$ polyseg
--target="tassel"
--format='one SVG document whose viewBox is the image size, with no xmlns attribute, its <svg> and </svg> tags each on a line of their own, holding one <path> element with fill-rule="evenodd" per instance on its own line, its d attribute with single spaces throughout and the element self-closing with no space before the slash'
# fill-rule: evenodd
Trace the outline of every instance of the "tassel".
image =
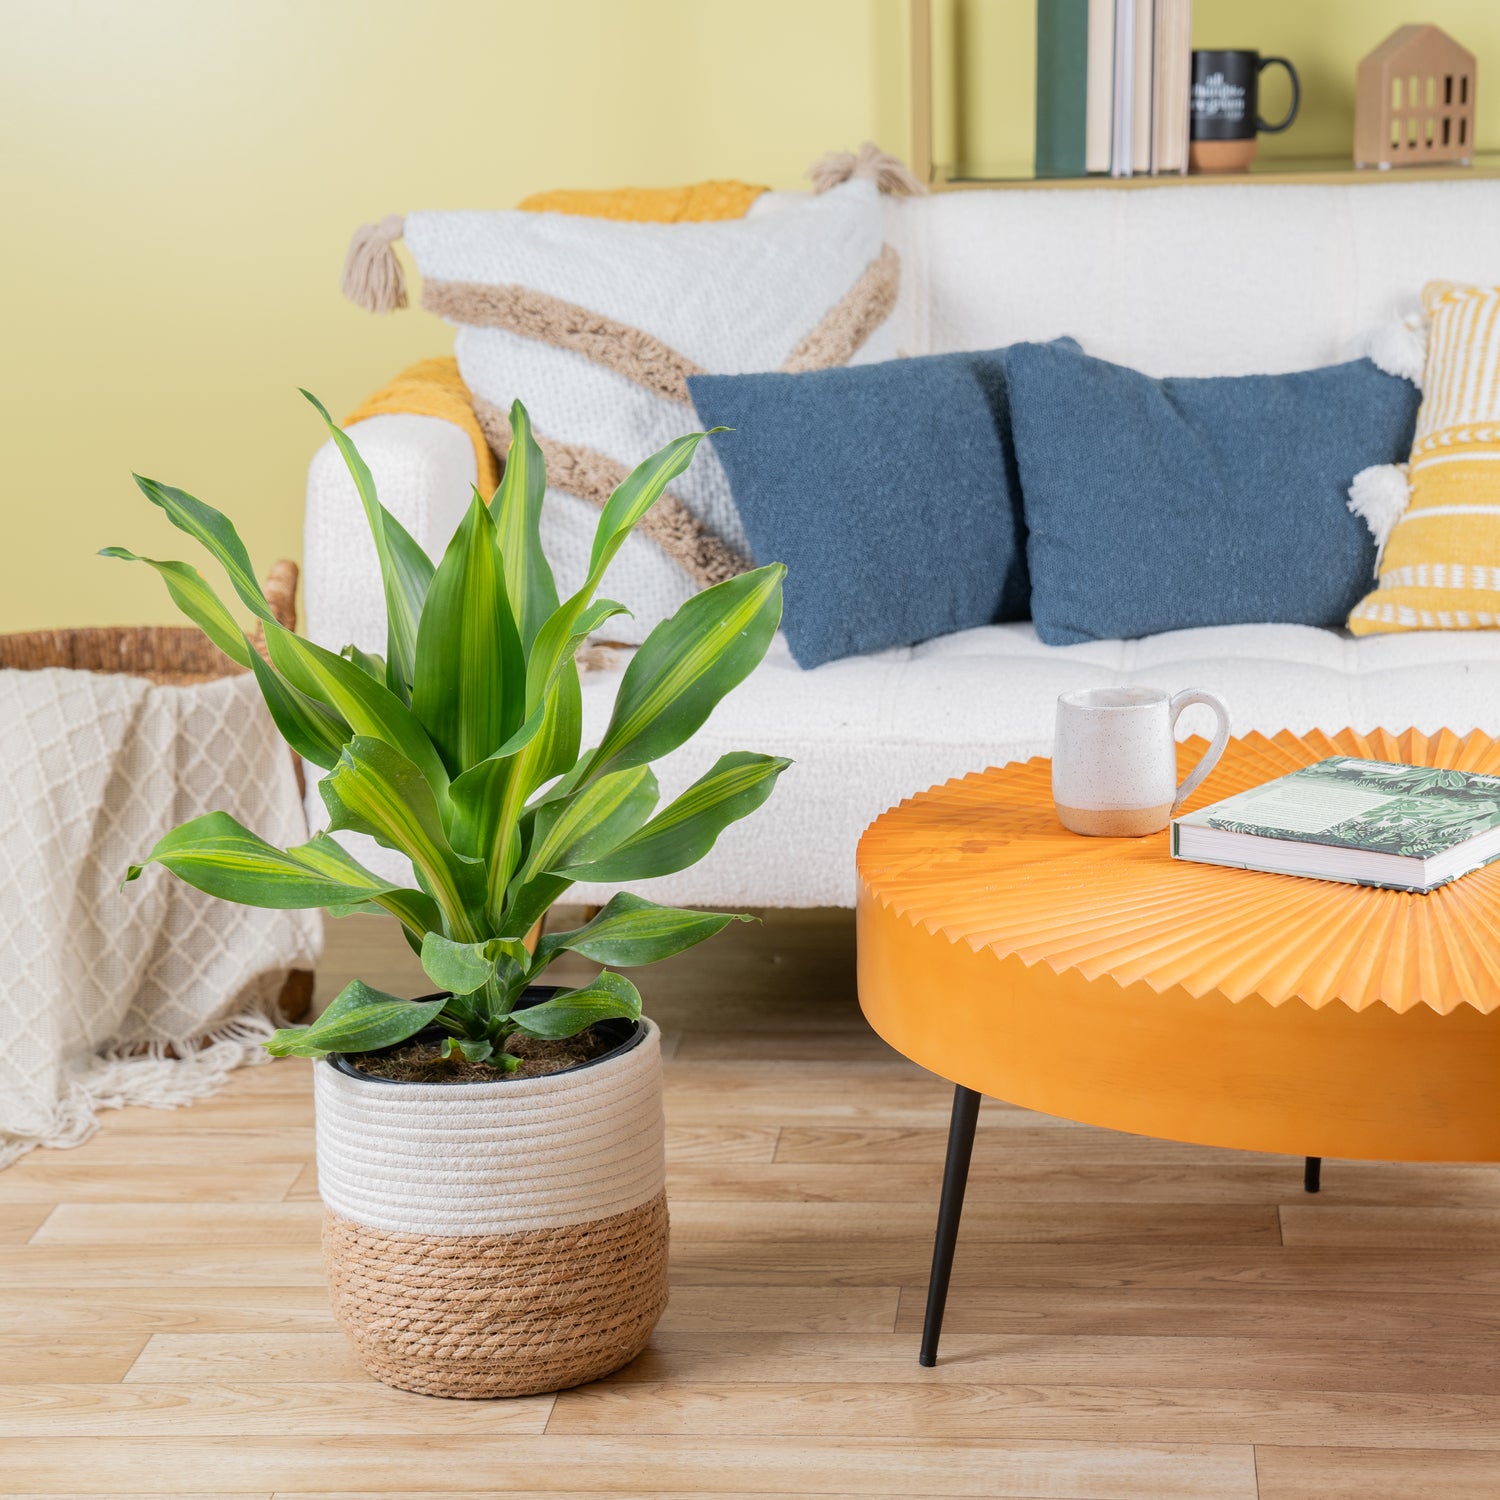
<svg viewBox="0 0 1500 1500">
<path fill-rule="evenodd" d="M 1379 465 L 1366 468 L 1355 475 L 1348 492 L 1347 509 L 1365 521 L 1376 543 L 1375 575 L 1378 575 L 1385 546 L 1394 528 L 1406 512 L 1411 499 L 1407 465 Z"/>
<path fill-rule="evenodd" d="M 1428 322 L 1424 315 L 1418 313 L 1386 324 L 1373 332 L 1368 341 L 1366 356 L 1385 373 L 1408 380 L 1420 390 L 1423 386 L 1428 334 Z"/>
<path fill-rule="evenodd" d="M 402 215 L 389 214 L 377 224 L 362 224 L 352 236 L 342 275 L 341 289 L 344 296 L 356 305 L 372 313 L 385 313 L 408 306 L 403 271 L 393 247 L 403 234 L 404 222 Z"/>
<path fill-rule="evenodd" d="M 857 152 L 832 152 L 819 159 L 805 173 L 813 185 L 814 192 L 820 194 L 846 181 L 857 178 L 874 181 L 880 193 L 894 195 L 918 195 L 927 193 L 928 189 L 899 158 L 883 151 L 874 142 L 866 141 Z"/>
</svg>

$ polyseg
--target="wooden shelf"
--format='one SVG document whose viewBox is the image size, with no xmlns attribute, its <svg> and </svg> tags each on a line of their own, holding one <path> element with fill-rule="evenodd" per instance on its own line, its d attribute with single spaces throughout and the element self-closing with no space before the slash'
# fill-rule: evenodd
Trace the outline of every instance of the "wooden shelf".
<svg viewBox="0 0 1500 1500">
<path fill-rule="evenodd" d="M 1242 173 L 1139 175 L 1117 178 L 1096 174 L 1081 177 L 1039 178 L 1022 170 L 936 164 L 928 170 L 933 191 L 1060 189 L 1141 189 L 1178 186 L 1243 184 L 1286 185 L 1367 185 L 1397 182 L 1450 181 L 1500 178 L 1500 153 L 1478 153 L 1470 165 L 1445 164 L 1384 169 L 1354 167 L 1348 159 L 1306 158 L 1271 158 Z"/>
<path fill-rule="evenodd" d="M 910 0 L 910 95 L 911 101 L 910 166 L 918 178 L 931 184 L 933 191 L 1071 189 L 1138 189 L 1216 184 L 1315 185 L 1367 185 L 1397 182 L 1450 181 L 1500 177 L 1500 151 L 1477 152 L 1470 165 L 1445 164 L 1388 168 L 1356 168 L 1351 157 L 1276 158 L 1272 155 L 1252 164 L 1247 173 L 1110 177 L 1099 174 L 1064 178 L 1037 178 L 1028 163 L 994 164 L 942 164 L 933 162 L 933 109 L 931 0 Z"/>
</svg>

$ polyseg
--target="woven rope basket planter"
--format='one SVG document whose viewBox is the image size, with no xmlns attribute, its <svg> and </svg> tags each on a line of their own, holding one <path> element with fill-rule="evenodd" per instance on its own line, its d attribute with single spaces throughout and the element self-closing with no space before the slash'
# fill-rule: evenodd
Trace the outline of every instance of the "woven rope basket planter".
<svg viewBox="0 0 1500 1500">
<path fill-rule="evenodd" d="M 334 1313 L 372 1375 L 389 1385 L 429 1395 L 472 1398 L 545 1393 L 603 1377 L 639 1355 L 666 1305 L 668 1225 L 665 1197 L 660 1035 L 653 1023 L 644 1020 L 636 1043 L 584 1067 L 542 1077 L 476 1084 L 404 1084 L 351 1076 L 325 1061 L 315 1067 L 319 1182 L 325 1209 L 323 1241 Z"/>
</svg>

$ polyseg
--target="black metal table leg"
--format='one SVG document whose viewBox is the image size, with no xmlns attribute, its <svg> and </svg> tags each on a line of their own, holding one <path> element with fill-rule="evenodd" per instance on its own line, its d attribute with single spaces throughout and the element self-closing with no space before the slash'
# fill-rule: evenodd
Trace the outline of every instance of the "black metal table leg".
<svg viewBox="0 0 1500 1500">
<path fill-rule="evenodd" d="M 935 1365 L 959 1224 L 962 1210 L 981 1096 L 978 1092 L 959 1085 L 954 1094 L 943 1181 L 919 1362 L 924 1368 Z"/>
<path fill-rule="evenodd" d="M 1320 1191 L 1320 1185 L 1322 1157 L 1307 1156 L 1305 1160 L 1304 1169 L 1304 1192 L 1314 1195 Z"/>
</svg>

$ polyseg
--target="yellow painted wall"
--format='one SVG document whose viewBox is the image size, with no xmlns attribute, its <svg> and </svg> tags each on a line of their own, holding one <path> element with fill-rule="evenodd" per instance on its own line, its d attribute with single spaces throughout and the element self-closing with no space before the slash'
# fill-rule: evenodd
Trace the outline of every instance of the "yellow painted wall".
<svg viewBox="0 0 1500 1500">
<path fill-rule="evenodd" d="M 341 302 L 336 284 L 348 233 L 360 221 L 417 207 L 506 207 L 536 188 L 679 182 L 730 175 L 792 188 L 820 152 L 870 137 L 901 153 L 907 140 L 905 0 L 0 0 L 0 281 L 6 304 L 0 343 L 0 452 L 6 489 L 0 562 L 0 630 L 174 618 L 146 571 L 93 557 L 96 547 L 118 542 L 157 556 L 192 553 L 128 482 L 132 467 L 185 487 L 233 514 L 259 564 L 298 551 L 304 468 L 319 431 L 294 389 L 305 384 L 342 412 L 406 361 L 450 347 L 448 331 L 418 310 L 376 320 Z M 1287 51 L 1304 67 L 1305 119 L 1276 148 L 1305 153 L 1347 146 L 1355 58 L 1417 12 L 1446 26 L 1481 55 L 1480 146 L 1500 149 L 1500 53 L 1500 2 L 1480 0 L 1196 0 L 1196 42 Z M 938 7 L 940 40 L 959 37 L 964 51 L 942 105 L 940 128 L 977 160 L 1023 159 L 1031 148 L 1033 0 L 955 0 Z"/>
<path fill-rule="evenodd" d="M 0 630 L 175 618 L 157 579 L 146 570 L 91 555 L 112 542 L 157 556 L 192 557 L 192 548 L 130 484 L 131 469 L 180 485 L 232 514 L 259 565 L 299 551 L 304 472 L 320 428 L 295 388 L 304 384 L 340 414 L 409 360 L 452 348 L 449 330 L 419 309 L 375 319 L 340 300 L 337 283 L 349 232 L 361 221 L 420 207 L 510 207 L 533 189 L 737 176 L 795 188 L 807 163 L 828 148 L 875 136 L 901 150 L 905 132 L 903 0 L 151 0 L 0 0 L 0 282 L 7 303 L 0 345 L 4 528 L 0 557 Z"/>
</svg>

